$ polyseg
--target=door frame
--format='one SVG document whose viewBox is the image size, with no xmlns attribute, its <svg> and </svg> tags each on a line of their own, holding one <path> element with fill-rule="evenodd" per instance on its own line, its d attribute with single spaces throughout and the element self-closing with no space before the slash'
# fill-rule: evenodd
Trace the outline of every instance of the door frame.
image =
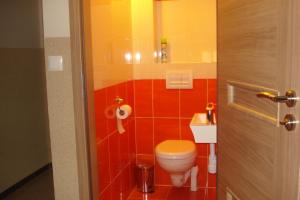
<svg viewBox="0 0 300 200">
<path fill-rule="evenodd" d="M 73 83 L 73 88 L 74 108 L 75 114 L 74 118 L 75 122 L 78 172 L 79 187 L 80 199 L 89 200 L 98 200 L 98 191 L 97 156 L 96 146 L 91 144 L 96 144 L 95 133 L 94 100 L 93 71 L 91 63 L 87 63 L 92 60 L 87 56 L 92 55 L 84 49 L 90 50 L 92 48 L 87 48 L 91 43 L 85 40 L 85 35 L 84 30 L 89 27 L 89 19 L 85 19 L 84 12 L 88 11 L 89 5 L 88 6 L 89 1 L 79 0 L 69 0 L 70 22 L 71 52 L 72 73 Z"/>
<path fill-rule="evenodd" d="M 299 123 L 293 132 L 287 132 L 283 126 L 280 128 L 282 129 L 281 134 L 277 136 L 281 145 L 278 152 L 279 156 L 279 160 L 283 163 L 279 166 L 277 166 L 277 173 L 282 173 L 278 178 L 276 187 L 274 192 L 279 199 L 300 199 L 300 129 L 300 125 Z M 286 43 L 285 49 L 282 50 L 285 51 L 285 58 L 281 61 L 283 66 L 290 66 L 290 70 L 288 74 L 285 74 L 288 78 L 286 85 L 290 85 L 290 88 L 285 88 L 285 90 L 292 89 L 296 91 L 298 98 L 300 95 L 300 81 L 299 77 L 300 71 L 300 50 L 300 27 L 299 23 L 300 19 L 300 0 L 288 0 L 282 2 L 282 12 L 286 12 L 286 19 L 287 24 L 285 25 L 286 33 L 282 42 Z M 292 108 L 282 109 L 280 112 L 280 119 L 282 120 L 286 114 L 293 114 L 296 118 L 296 120 L 300 120 L 300 102 L 298 99 L 296 106 Z M 286 23 L 282 22 L 280 23 L 284 24 Z"/>
</svg>

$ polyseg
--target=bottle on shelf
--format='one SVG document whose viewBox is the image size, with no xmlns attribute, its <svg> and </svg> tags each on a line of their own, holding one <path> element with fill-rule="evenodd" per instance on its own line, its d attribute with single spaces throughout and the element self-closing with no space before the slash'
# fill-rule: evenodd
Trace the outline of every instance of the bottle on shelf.
<svg viewBox="0 0 300 200">
<path fill-rule="evenodd" d="M 163 63 L 167 63 L 168 61 L 168 43 L 166 38 L 161 38 L 161 62 Z"/>
</svg>

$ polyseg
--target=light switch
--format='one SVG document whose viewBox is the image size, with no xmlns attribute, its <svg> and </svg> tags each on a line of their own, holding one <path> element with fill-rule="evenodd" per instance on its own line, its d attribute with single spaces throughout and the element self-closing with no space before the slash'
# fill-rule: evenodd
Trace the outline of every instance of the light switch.
<svg viewBox="0 0 300 200">
<path fill-rule="evenodd" d="M 63 57 L 61 56 L 48 56 L 48 71 L 63 71 Z"/>
<path fill-rule="evenodd" d="M 167 71 L 166 74 L 166 88 L 169 89 L 192 89 L 193 87 L 193 74 L 191 70 L 175 70 L 173 71 Z"/>
</svg>

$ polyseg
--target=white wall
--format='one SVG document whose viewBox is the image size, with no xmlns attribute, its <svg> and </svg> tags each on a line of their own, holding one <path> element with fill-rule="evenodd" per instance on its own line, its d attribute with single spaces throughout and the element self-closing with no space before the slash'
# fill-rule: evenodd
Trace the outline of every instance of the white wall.
<svg viewBox="0 0 300 200">
<path fill-rule="evenodd" d="M 0 158 L 0 193 L 22 180 L 50 162 L 48 115 L 45 86 L 44 56 L 43 45 L 41 41 L 42 36 L 42 29 L 41 0 L 29 0 L 25 1 L 13 0 L 4 0 L 0 2 L 0 65 L 1 69 L 0 78 Z"/>
<path fill-rule="evenodd" d="M 69 7 L 69 0 L 43 0 L 44 25 L 46 65 L 47 65 L 47 57 L 52 55 L 54 56 L 59 55 L 63 56 L 64 62 L 64 71 L 46 71 L 47 88 L 50 134 L 54 180 L 55 200 L 79 200 L 78 167 L 76 145 L 76 139 L 74 115 L 73 88 L 70 40 Z"/>
<path fill-rule="evenodd" d="M 43 6 L 44 26 L 44 37 L 46 38 L 53 37 L 51 38 L 60 37 L 70 37 L 70 33 L 69 10 L 69 1 L 67 0 L 43 0 Z"/>
<path fill-rule="evenodd" d="M 41 0 L 28 0 L 24 1 L 12 0 L 0 0 L 0 7 L 1 10 L 0 15 L 0 47 L 5 48 L 39 48 L 43 46 L 43 35 L 41 31 L 42 29 L 42 20 L 41 16 L 42 12 L 41 7 Z"/>
</svg>

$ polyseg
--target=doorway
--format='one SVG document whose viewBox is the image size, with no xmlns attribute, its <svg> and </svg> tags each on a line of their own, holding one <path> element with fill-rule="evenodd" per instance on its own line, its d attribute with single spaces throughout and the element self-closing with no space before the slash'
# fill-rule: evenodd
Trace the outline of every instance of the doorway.
<svg viewBox="0 0 300 200">
<path fill-rule="evenodd" d="M 1 68 L 0 83 L 1 98 L 0 102 L 0 157 L 1 161 L 0 170 L 0 199 L 54 199 L 49 130 L 45 73 L 45 64 L 43 42 L 42 1 L 38 0 L 21 1 L 13 0 L 0 1 L 0 24 L 1 28 L 0 39 L 0 64 Z"/>
<path fill-rule="evenodd" d="M 151 163 L 155 172 L 154 184 L 157 192 L 144 198 L 172 199 L 176 196 L 180 199 L 214 199 L 216 192 L 216 172 L 208 173 L 209 151 L 209 142 L 196 144 L 189 125 L 195 113 L 205 113 L 207 104 L 216 104 L 216 2 L 208 0 L 190 0 L 187 4 L 186 0 L 170 1 L 146 0 L 94 1 L 85 0 L 84 5 L 84 40 L 85 66 L 90 74 L 86 77 L 89 87 L 89 98 L 93 98 L 95 129 L 95 138 L 91 138 L 90 145 L 97 150 L 92 152 L 90 157 L 94 158 L 92 165 L 94 182 L 98 183 L 97 192 L 101 199 L 128 199 L 141 198 L 142 193 L 136 191 L 136 166 L 140 163 Z M 155 147 L 165 140 L 191 140 L 197 152 L 192 164 L 199 166 L 199 175 L 195 176 L 198 182 L 195 193 L 190 191 L 190 178 L 182 189 L 175 188 L 172 184 L 169 173 L 160 166 L 155 157 Z M 181 77 L 188 77 L 191 84 L 184 88 L 177 87 L 171 88 L 166 88 L 166 73 L 176 71 Z M 123 134 L 117 126 L 116 109 L 124 104 L 131 107 L 133 112 L 128 118 L 122 121 L 124 129 Z M 161 45 L 167 43 L 167 59 L 163 58 Z M 115 100 L 123 99 L 119 106 Z"/>
<path fill-rule="evenodd" d="M 220 9 L 224 9 L 223 18 L 222 19 L 224 24 L 228 23 L 229 27 L 233 28 L 228 30 L 227 34 L 223 35 L 220 35 L 220 37 L 225 36 L 219 40 L 219 45 L 226 44 L 231 48 L 223 49 L 229 56 L 223 53 L 223 62 L 218 64 L 227 63 L 227 66 L 233 66 L 233 61 L 241 65 L 234 65 L 237 69 L 245 73 L 240 76 L 234 71 L 223 71 L 224 74 L 227 75 L 233 79 L 240 80 L 238 81 L 233 81 L 221 79 L 222 83 L 219 87 L 219 91 L 223 91 L 222 102 L 219 106 L 225 106 L 221 109 L 224 109 L 219 116 L 231 109 L 226 107 L 228 103 L 227 93 L 230 88 L 237 88 L 236 94 L 241 95 L 250 88 L 256 88 L 255 91 L 259 88 L 261 88 L 258 90 L 271 89 L 269 92 L 277 92 L 277 95 L 284 94 L 288 86 L 298 89 L 299 84 L 297 80 L 296 75 L 299 70 L 296 68 L 292 68 L 291 72 L 294 72 L 289 74 L 289 76 L 292 77 L 291 81 L 287 80 L 276 89 L 272 88 L 275 85 L 279 83 L 272 84 L 271 80 L 266 82 L 265 78 L 260 81 L 253 83 L 252 77 L 260 76 L 259 72 L 252 73 L 256 70 L 262 70 L 262 68 L 256 68 L 252 71 L 251 65 L 253 61 L 255 62 L 258 57 L 263 56 L 262 60 L 267 59 L 265 58 L 271 55 L 267 53 L 273 52 L 273 54 L 271 53 L 276 62 L 278 61 L 276 56 L 281 56 L 284 54 L 277 54 L 278 52 L 285 51 L 284 53 L 289 52 L 287 49 L 293 49 L 294 52 L 298 47 L 298 41 L 296 37 L 295 37 L 299 31 L 299 27 L 292 23 L 289 22 L 293 22 L 297 21 L 298 14 L 296 11 L 299 5 L 294 1 L 278 1 L 275 9 L 274 4 L 268 6 L 269 1 L 249 1 L 245 2 L 223 1 L 223 5 L 220 4 Z M 280 128 L 278 123 L 280 119 L 283 119 L 283 113 L 290 112 L 298 116 L 297 112 L 299 107 L 296 107 L 296 110 L 281 106 L 281 111 L 277 117 L 281 117 L 276 119 L 274 124 L 274 116 L 271 120 L 274 126 L 279 130 L 273 131 L 266 131 L 267 137 L 274 139 L 275 136 L 277 143 L 281 141 L 285 143 L 281 147 L 285 151 L 275 151 L 268 149 L 262 150 L 265 148 L 270 146 L 269 141 L 268 141 L 261 146 L 263 139 L 261 141 L 257 138 L 245 138 L 245 133 L 242 137 L 242 139 L 238 137 L 241 132 L 237 134 L 234 134 L 238 129 L 231 132 L 230 138 L 226 137 L 225 132 L 221 133 L 223 136 L 221 140 L 224 144 L 228 146 L 227 150 L 232 151 L 226 153 L 226 146 L 221 147 L 221 151 L 225 151 L 223 158 L 227 159 L 228 163 L 232 164 L 236 163 L 240 165 L 245 168 L 245 172 L 240 174 L 236 174 L 235 179 L 232 178 L 236 171 L 234 167 L 238 165 L 228 165 L 226 170 L 225 170 L 220 184 L 223 184 L 219 191 L 220 195 L 219 198 L 225 198 L 227 192 L 232 195 L 232 199 L 250 199 L 256 197 L 262 199 L 271 199 L 274 194 L 275 196 L 274 198 L 283 199 L 296 199 L 298 191 L 297 186 L 298 185 L 297 180 L 299 174 L 298 167 L 299 164 L 297 154 L 299 151 L 299 147 L 293 142 L 299 141 L 297 135 L 293 134 L 285 135 L 281 134 L 271 137 L 267 134 L 272 134 L 275 132 L 284 131 L 284 129 Z M 264 163 L 270 164 L 270 160 L 274 161 L 272 157 L 274 152 L 276 153 L 281 152 L 278 154 L 286 154 L 281 159 L 286 162 L 280 162 L 274 165 L 280 173 L 280 176 L 276 177 L 274 181 L 271 177 L 275 174 L 266 170 L 267 173 L 262 172 L 259 170 L 262 176 L 258 173 L 253 176 L 248 176 L 250 174 L 254 172 L 246 167 L 252 167 L 256 169 L 260 167 L 265 168 L 264 164 L 260 165 L 260 163 Z M 277 24 L 278 21 L 286 23 L 281 24 L 280 33 L 276 36 L 283 36 L 282 40 L 283 48 L 278 48 L 281 49 L 277 51 L 272 48 L 267 51 L 261 53 L 265 53 L 268 55 L 260 54 L 255 54 L 265 49 L 263 48 L 269 47 L 273 45 L 278 41 L 275 40 L 271 42 L 269 41 L 273 39 L 277 38 L 272 31 L 279 30 L 273 27 L 267 30 L 262 29 L 266 26 L 258 24 L 258 22 L 272 23 Z M 281 57 L 280 61 L 287 61 L 287 63 L 281 62 L 283 69 L 287 69 L 289 64 L 293 63 L 294 65 L 299 62 L 297 56 L 293 56 L 293 58 Z M 231 119 L 235 119 L 235 125 L 238 124 L 238 120 L 242 118 L 233 116 L 227 113 L 227 124 L 225 124 L 226 120 L 221 123 L 224 123 L 223 127 L 230 127 L 237 128 L 231 124 Z M 250 151 L 258 153 L 258 155 L 254 155 L 255 159 L 262 159 L 263 162 L 252 162 L 248 165 L 244 164 L 252 160 L 249 158 L 253 158 L 249 153 Z M 261 29 L 267 32 L 259 32 L 262 33 L 271 34 L 271 37 L 266 37 L 270 35 L 261 34 L 259 38 L 253 37 L 257 34 L 252 31 Z M 247 185 L 248 189 L 244 191 L 242 190 L 247 188 L 242 186 L 248 181 L 251 181 L 253 177 L 256 177 L 254 181 L 262 181 L 258 184 L 251 183 Z M 276 183 L 283 183 L 280 181 L 284 181 L 289 184 L 282 187 L 274 188 L 270 185 Z M 290 183 L 289 182 L 289 177 L 293 177 L 292 181 L 293 191 L 289 193 L 287 187 Z M 257 115 L 257 113 L 248 114 L 250 113 L 242 115 L 243 119 L 245 118 L 253 120 L 253 115 Z M 250 84 L 246 84 L 240 83 L 242 78 L 251 79 Z M 236 162 L 228 162 L 231 161 L 236 161 L 237 157 L 232 156 L 242 152 L 247 154 L 242 154 L 241 158 Z M 291 167 L 285 169 L 287 170 L 279 171 L 285 168 L 279 168 L 284 163 L 285 163 Z M 259 153 L 265 154 L 268 150 L 270 157 L 262 158 Z M 267 75 L 274 74 L 274 68 L 270 67 L 269 71 L 267 71 Z M 248 19 L 251 23 L 253 19 L 254 20 L 253 27 L 245 23 Z M 234 53 L 234 49 L 238 55 L 238 57 L 233 57 L 229 53 Z M 230 18 L 230 14 L 239 16 L 242 18 Z M 266 191 L 264 187 L 256 187 L 260 184 L 263 185 L 268 185 Z M 269 104 L 262 100 L 263 104 L 272 107 L 279 107 L 272 105 L 270 106 Z M 248 135 L 261 132 L 260 131 L 251 131 Z M 240 98 L 240 103 L 248 104 L 247 99 L 243 102 Z M 242 61 L 250 66 L 243 67 L 241 60 Z M 251 144 L 251 142 L 259 144 L 254 148 Z M 240 161 L 244 159 L 249 159 L 245 163 Z M 290 194 L 293 198 L 284 198 L 284 196 L 289 196 Z M 229 99 L 229 103 L 236 103 L 231 101 L 235 99 Z M 227 189 L 226 185 L 232 185 L 233 191 L 230 186 Z M 246 27 L 243 31 L 239 29 L 244 26 Z M 243 146 L 243 141 L 250 140 L 245 144 Z M 241 149 L 236 148 L 237 146 L 231 144 L 237 144 Z M 240 107 L 236 106 L 235 110 L 239 110 Z M 296 160 L 294 164 L 290 161 L 295 159 Z M 288 144 L 293 144 L 293 146 L 289 148 Z M 284 73 L 276 73 L 280 75 L 285 74 L 286 70 Z M 248 49 L 253 50 L 254 47 L 254 52 L 248 51 Z M 275 195 L 279 193 L 276 192 L 283 193 L 278 196 Z M 249 126 L 247 130 L 252 130 L 253 127 L 249 128 Z M 265 13 L 268 16 L 265 20 Z M 231 143 L 230 140 L 237 140 Z M 252 15 L 255 13 L 260 13 L 257 15 Z M 249 56 L 253 59 L 253 60 L 249 60 Z M 271 114 L 275 116 L 277 112 Z M 248 95 L 252 95 L 254 94 L 245 93 Z M 256 95 L 252 96 L 255 100 Z M 237 23 L 237 20 L 241 20 L 239 23 Z M 256 87 L 260 85 L 264 87 Z M 289 27 L 284 25 L 289 24 Z M 256 125 L 256 122 L 251 125 Z M 226 169 L 226 165 L 225 168 L 221 167 L 222 169 Z M 282 179 L 279 178 L 282 174 Z M 249 193 L 250 190 L 254 193 Z M 287 81 L 289 84 L 285 85 Z M 259 122 L 263 124 L 266 122 Z M 243 150 L 250 150 L 248 152 Z M 274 78 L 273 81 L 278 79 Z M 248 177 L 245 179 L 246 174 Z M 281 16 L 278 16 L 280 12 Z M 267 18 L 271 15 L 271 18 Z M 225 46 L 219 46 L 221 48 Z M 128 56 L 127 58 L 133 58 Z M 271 64 L 268 61 L 267 64 Z M 261 66 L 267 66 L 266 64 Z M 276 65 L 277 68 L 280 65 Z M 294 176 L 289 176 L 289 174 L 292 175 Z M 261 3 L 264 5 L 259 5 Z M 242 156 L 246 155 L 244 158 Z M 286 43 L 283 42 L 289 41 Z M 273 10 L 271 11 L 267 9 Z M 246 121 L 240 120 L 244 122 Z M 254 17 L 255 19 L 251 18 Z M 222 43 L 227 42 L 229 43 Z M 264 45 L 266 46 L 259 46 Z M 261 107 L 265 108 L 264 106 Z M 219 33 L 222 34 L 222 32 Z"/>
</svg>

